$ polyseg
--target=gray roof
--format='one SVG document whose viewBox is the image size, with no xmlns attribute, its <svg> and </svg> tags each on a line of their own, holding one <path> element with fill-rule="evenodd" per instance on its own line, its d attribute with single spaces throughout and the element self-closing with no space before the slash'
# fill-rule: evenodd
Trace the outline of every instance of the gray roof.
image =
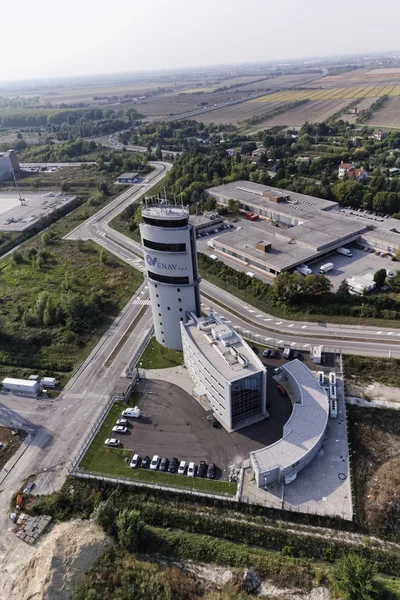
<svg viewBox="0 0 400 600">
<path fill-rule="evenodd" d="M 325 433 L 329 412 L 329 402 L 325 391 L 318 383 L 310 369 L 303 363 L 296 359 L 283 366 L 283 376 L 286 372 L 291 374 L 297 383 L 298 389 L 293 391 L 296 395 L 298 403 L 295 404 L 291 416 L 284 427 L 283 437 L 272 445 L 250 453 L 251 459 L 257 466 L 260 473 L 270 471 L 278 467 L 282 471 L 290 467 L 295 463 L 305 458 L 321 440 Z"/>
</svg>

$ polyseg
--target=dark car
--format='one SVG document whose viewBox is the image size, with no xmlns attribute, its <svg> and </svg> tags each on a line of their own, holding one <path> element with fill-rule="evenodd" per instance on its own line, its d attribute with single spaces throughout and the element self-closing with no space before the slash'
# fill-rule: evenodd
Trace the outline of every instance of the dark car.
<svg viewBox="0 0 400 600">
<path fill-rule="evenodd" d="M 263 352 L 263 356 L 265 357 L 269 357 L 271 354 L 271 350 L 267 349 L 266 348 Z"/>
<path fill-rule="evenodd" d="M 208 415 L 207 418 L 208 422 L 214 427 L 219 428 L 220 426 L 220 424 L 218 420 L 212 415 Z"/>
<path fill-rule="evenodd" d="M 159 470 L 163 472 L 167 471 L 168 467 L 168 458 L 162 456 L 159 468 Z"/>
<path fill-rule="evenodd" d="M 277 358 L 278 354 L 276 350 L 271 350 L 271 351 L 269 355 L 270 358 Z"/>
<path fill-rule="evenodd" d="M 214 463 L 210 463 L 207 470 L 207 478 L 212 479 L 214 478 L 215 472 L 215 465 Z"/>
<path fill-rule="evenodd" d="M 150 463 L 150 459 L 147 455 L 143 457 L 141 463 L 141 468 L 148 468 Z"/>
<path fill-rule="evenodd" d="M 206 465 L 205 461 L 200 461 L 199 465 L 198 466 L 198 471 L 197 473 L 198 477 L 205 477 L 205 476 L 207 472 L 207 463 Z"/>
<path fill-rule="evenodd" d="M 171 473 L 175 473 L 177 470 L 179 463 L 178 459 L 175 457 L 173 457 L 169 465 L 168 471 Z"/>
<path fill-rule="evenodd" d="M 293 357 L 295 358 L 293 359 L 299 359 L 300 357 L 300 352 L 298 351 L 294 351 Z"/>
</svg>

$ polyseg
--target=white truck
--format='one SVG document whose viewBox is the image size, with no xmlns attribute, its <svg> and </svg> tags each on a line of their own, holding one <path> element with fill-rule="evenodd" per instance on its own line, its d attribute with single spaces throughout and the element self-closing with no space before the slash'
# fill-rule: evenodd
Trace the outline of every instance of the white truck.
<svg viewBox="0 0 400 600">
<path fill-rule="evenodd" d="M 210 254 L 209 258 L 215 261 L 219 261 L 220 260 L 219 257 L 215 256 L 217 255 L 211 254 Z"/>
<path fill-rule="evenodd" d="M 215 245 L 213 240 L 209 240 L 207 243 L 207 245 L 211 248 L 215 248 Z"/>
<path fill-rule="evenodd" d="M 344 255 L 348 257 L 352 257 L 352 255 L 351 251 L 347 248 L 343 247 L 340 247 L 336 249 L 336 252 L 340 254 Z"/>
<path fill-rule="evenodd" d="M 250 272 L 246 272 L 246 275 L 249 277 L 253 279 L 256 279 L 256 276 L 254 272 L 248 271 Z"/>
<path fill-rule="evenodd" d="M 297 272 L 305 276 L 313 274 L 312 273 L 312 271 L 307 265 L 303 264 L 298 266 L 297 265 L 295 272 Z"/>
<path fill-rule="evenodd" d="M 319 268 L 320 274 L 324 274 L 334 269 L 334 264 L 332 263 L 327 263 L 323 265 Z"/>
</svg>

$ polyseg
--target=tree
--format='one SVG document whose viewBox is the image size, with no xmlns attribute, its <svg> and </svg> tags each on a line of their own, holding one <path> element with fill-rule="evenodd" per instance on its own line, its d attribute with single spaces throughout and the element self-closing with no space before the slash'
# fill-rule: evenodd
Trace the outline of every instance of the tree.
<svg viewBox="0 0 400 600">
<path fill-rule="evenodd" d="M 350 288 L 346 280 L 344 278 L 340 284 L 336 294 L 341 297 L 348 296 Z"/>
<path fill-rule="evenodd" d="M 282 303 L 291 303 L 303 290 L 303 275 L 296 273 L 283 272 L 275 277 L 272 286 L 272 291 L 275 301 Z"/>
<path fill-rule="evenodd" d="M 41 237 L 41 242 L 43 246 L 49 244 L 52 238 L 51 234 L 48 232 L 44 232 Z"/>
<path fill-rule="evenodd" d="M 24 262 L 24 258 L 22 253 L 16 250 L 16 251 L 13 252 L 13 262 L 16 264 L 21 264 Z"/>
<path fill-rule="evenodd" d="M 384 285 L 386 278 L 387 274 L 385 268 L 381 268 L 375 272 L 374 276 L 374 280 L 376 283 L 378 288 L 382 287 Z"/>
<path fill-rule="evenodd" d="M 228 204 L 228 208 L 230 213 L 234 214 L 238 214 L 240 208 L 240 204 L 239 202 L 234 200 L 235 199 L 229 199 Z"/>
<path fill-rule="evenodd" d="M 116 522 L 118 541 L 123 548 L 132 552 L 139 550 L 143 538 L 144 528 L 144 523 L 141 519 L 140 511 L 135 510 L 123 509 L 118 515 Z"/>
<path fill-rule="evenodd" d="M 70 189 L 70 185 L 69 182 L 65 181 L 62 181 L 61 184 L 61 191 L 64 192 L 68 191 Z"/>
<path fill-rule="evenodd" d="M 375 595 L 374 576 L 375 578 L 375 568 L 372 562 L 368 559 L 353 553 L 351 553 L 342 557 L 336 562 L 333 573 L 334 580 L 338 588 L 339 592 L 343 595 L 346 600 L 372 600 Z"/>
<path fill-rule="evenodd" d="M 103 182 L 98 186 L 99 191 L 105 196 L 108 196 L 109 192 L 109 189 L 107 183 Z"/>
<path fill-rule="evenodd" d="M 316 274 L 314 275 L 307 275 L 304 279 L 303 283 L 303 287 L 304 293 L 313 295 L 322 294 L 330 292 L 332 285 L 329 279 L 325 276 L 321 274 Z"/>
<path fill-rule="evenodd" d="M 105 252 L 104 248 L 100 248 L 99 253 L 99 262 L 102 264 L 106 264 L 107 260 L 107 256 Z"/>
<path fill-rule="evenodd" d="M 343 181 L 338 183 L 333 186 L 332 191 L 334 198 L 340 203 L 344 205 L 360 206 L 362 202 L 364 193 L 364 187 L 359 183 L 354 181 L 348 180 L 350 181 Z"/>
</svg>

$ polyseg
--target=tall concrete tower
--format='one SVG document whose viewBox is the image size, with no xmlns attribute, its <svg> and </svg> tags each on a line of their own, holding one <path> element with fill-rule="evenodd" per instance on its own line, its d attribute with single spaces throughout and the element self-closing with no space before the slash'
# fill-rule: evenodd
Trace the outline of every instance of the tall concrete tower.
<svg viewBox="0 0 400 600">
<path fill-rule="evenodd" d="M 200 317 L 200 299 L 195 232 L 193 226 L 189 222 L 189 210 L 184 207 L 162 203 L 142 208 L 143 222 L 140 226 L 140 230 L 145 262 L 145 276 L 148 285 L 156 337 L 157 341 L 166 347 L 178 350 L 182 350 L 180 322 L 184 320 L 186 312 L 192 311 Z"/>
</svg>

